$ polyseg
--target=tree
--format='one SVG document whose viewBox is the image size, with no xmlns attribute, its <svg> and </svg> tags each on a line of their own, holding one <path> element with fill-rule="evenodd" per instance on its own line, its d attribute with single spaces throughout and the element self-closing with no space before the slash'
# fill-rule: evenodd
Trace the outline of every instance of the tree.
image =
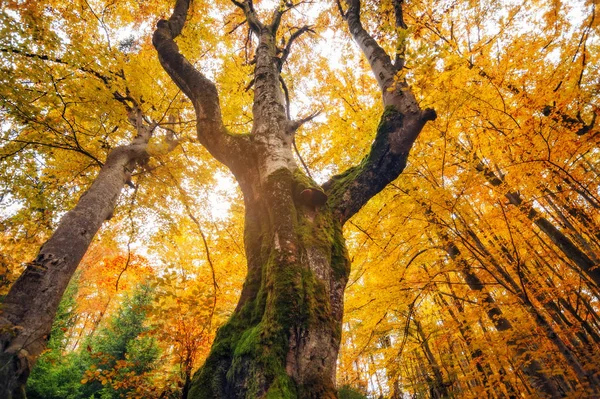
<svg viewBox="0 0 600 399">
<path fill-rule="evenodd" d="M 6 395 L 15 390 L 22 390 L 31 369 L 30 363 L 41 354 L 45 348 L 55 313 L 63 293 L 92 240 L 104 221 L 111 218 L 119 195 L 125 183 L 129 181 L 131 172 L 139 162 L 147 157 L 146 147 L 153 131 L 156 126 L 147 126 L 143 120 L 141 112 L 138 108 L 130 110 L 132 122 L 138 129 L 138 134 L 129 145 L 118 147 L 111 152 L 94 183 L 82 196 L 76 206 L 63 217 L 58 227 L 49 240 L 45 242 L 36 258 L 27 268 L 13 285 L 4 299 L 1 323 L 2 334 L 0 340 L 3 350 L 0 361 L 8 367 L 3 367 L 2 382 L 2 392 Z"/>
<path fill-rule="evenodd" d="M 147 166 L 150 158 L 171 150 L 179 144 L 170 128 L 162 143 L 153 148 L 148 145 L 170 105 L 163 109 L 160 121 L 152 120 L 150 112 L 157 110 L 143 105 L 142 95 L 129 89 L 131 83 L 125 79 L 129 55 L 126 46 L 115 53 L 109 46 L 112 64 L 105 72 L 101 66 L 80 65 L 77 59 L 55 55 L 64 53 L 58 36 L 42 17 L 45 12 L 65 13 L 67 21 L 73 14 L 58 7 L 45 10 L 29 4 L 18 16 L 2 11 L 1 18 L 10 26 L 20 19 L 19 27 L 3 35 L 1 52 L 13 57 L 2 71 L 3 80 L 10 83 L 12 93 L 2 94 L 2 113 L 9 122 L 6 134 L 11 138 L 6 148 L 6 158 L 19 158 L 32 169 L 23 174 L 34 179 L 39 187 L 38 209 L 44 224 L 44 240 L 36 257 L 25 268 L 3 299 L 0 321 L 0 361 L 1 365 L 0 395 L 22 397 L 25 382 L 33 364 L 46 347 L 54 316 L 64 292 L 78 265 L 104 221 L 112 218 L 120 195 L 125 184 L 135 188 L 132 177 L 137 168 Z M 72 153 L 84 156 L 88 165 L 76 173 L 75 180 L 85 176 L 84 172 L 91 164 L 101 170 L 82 193 L 75 205 L 53 226 L 54 208 L 44 180 L 61 179 L 44 171 L 37 177 L 40 162 L 46 166 L 58 161 L 68 162 Z M 27 27 L 35 32 L 34 41 L 47 34 L 43 47 L 32 45 L 41 53 L 33 53 L 28 50 Z M 91 98 L 101 110 L 101 118 L 90 118 L 81 112 Z M 10 195 L 18 196 L 20 179 L 16 178 Z M 129 133 L 133 130 L 133 138 L 114 134 L 121 128 Z M 68 185 L 61 190 L 69 197 L 76 192 Z M 89 84 L 84 91 L 76 82 L 81 77 Z M 105 123 L 116 125 L 107 133 Z M 62 86 L 66 80 L 73 80 L 67 89 Z M 15 167 L 6 162 L 4 172 Z M 21 5 L 16 2 L 9 5 L 16 9 Z M 84 32 L 68 32 L 76 36 Z M 51 95 L 47 87 L 54 87 Z M 84 53 L 91 48 L 79 49 Z"/>
<path fill-rule="evenodd" d="M 139 285 L 124 296 L 121 306 L 106 320 L 98 331 L 84 339 L 77 351 L 67 351 L 65 345 L 70 342 L 65 337 L 66 327 L 77 314 L 74 308 L 77 284 L 70 284 L 53 325 L 52 337 L 48 345 L 48 351 L 44 353 L 34 367 L 27 385 L 27 397 L 44 399 L 87 398 L 97 395 L 109 398 L 119 398 L 134 392 L 144 392 L 146 376 L 156 367 L 159 350 L 153 337 L 147 335 L 149 328 L 145 322 L 149 305 L 153 298 L 152 290 L 146 285 Z"/>
<path fill-rule="evenodd" d="M 125 396 L 129 392 L 134 392 L 140 388 L 144 375 L 156 367 L 156 361 L 159 355 L 159 349 L 154 338 L 145 334 L 150 329 L 145 323 L 150 304 L 153 296 L 153 291 L 148 284 L 142 284 L 135 289 L 131 296 L 126 296 L 120 308 L 108 321 L 107 325 L 99 330 L 93 337 L 85 342 L 85 349 L 80 353 L 89 358 L 88 367 L 82 380 L 84 397 L 88 397 L 98 393 L 103 397 L 118 398 Z"/>
<path fill-rule="evenodd" d="M 597 96 L 598 46 L 596 7 L 593 1 L 561 2 L 539 0 L 523 3 L 454 1 L 281 3 L 272 11 L 268 2 L 177 2 L 171 19 L 160 21 L 154 36 L 159 58 L 150 42 L 151 16 L 170 15 L 172 4 L 131 1 L 26 3 L 9 0 L 10 10 L 0 16 L 18 23 L 2 24 L 1 98 L 3 118 L 0 181 L 15 205 L 0 244 L 17 255 L 1 257 L 10 273 L 4 284 L 20 273 L 24 244 L 43 242 L 96 174 L 81 171 L 71 183 L 65 176 L 70 169 L 98 171 L 112 148 L 128 143 L 125 114 L 114 93 L 156 120 L 169 120 L 156 133 L 186 126 L 195 127 L 203 147 L 190 157 L 191 145 L 179 152 L 176 167 L 160 158 L 146 163 L 134 179 L 153 178 L 129 195 L 132 205 L 126 230 L 115 211 L 116 236 L 128 235 L 128 250 L 138 229 L 153 247 L 164 245 L 160 263 L 172 268 L 172 281 L 163 285 L 169 299 L 158 303 L 156 315 L 169 312 L 166 328 L 182 348 L 178 361 L 187 379 L 193 370 L 203 323 L 210 325 L 217 298 L 238 294 L 220 265 L 243 274 L 238 238 L 241 196 L 245 204 L 248 277 L 237 311 L 219 333 L 207 362 L 193 379 L 190 396 L 332 397 L 335 393 L 333 372 L 341 335 L 345 333 L 340 379 L 366 393 L 481 397 L 597 395 L 600 328 L 596 264 L 600 256 L 598 238 Z M 197 184 L 229 167 L 242 192 L 231 189 L 235 219 L 213 219 Z M 324 40 L 310 53 L 307 36 L 320 36 L 334 44 L 341 31 L 350 31 L 361 51 L 351 48 L 350 40 L 325 57 L 317 54 Z M 178 293 L 187 272 L 200 292 Z M 97 276 L 112 282 L 123 258 Z M 176 235 L 187 230 L 200 235 L 182 245 Z M 349 277 L 346 316 L 342 325 L 342 296 Z M 179 323 L 174 313 L 193 315 L 199 322 Z M 123 41 L 120 36 L 132 26 L 142 31 Z M 96 298 L 108 299 L 117 288 L 111 288 Z M 350 168 L 321 186 L 326 176 Z M 69 18 L 56 18 L 56 9 Z"/>
<path fill-rule="evenodd" d="M 294 5 L 284 2 L 279 4 L 268 22 L 260 17 L 250 1 L 234 2 L 243 12 L 251 32 L 258 40 L 254 56 L 254 91 L 252 132 L 246 135 L 235 135 L 228 132 L 223 123 L 217 87 L 181 54 L 175 40 L 183 31 L 190 4 L 189 0 L 178 0 L 170 19 L 159 21 L 153 39 L 161 64 L 173 80 L 191 101 L 195 109 L 198 139 L 214 157 L 228 167 L 234 175 L 244 195 L 245 211 L 245 248 L 248 261 L 248 275 L 236 310 L 229 321 L 219 330 L 208 358 L 193 380 L 190 398 L 230 397 L 235 398 L 266 397 L 291 398 L 335 398 L 335 366 L 340 343 L 344 291 L 349 271 L 349 261 L 342 233 L 342 226 L 367 202 L 400 174 L 405 167 L 409 151 L 426 122 L 437 117 L 432 109 L 422 110 L 406 82 L 396 77 L 405 64 L 400 42 L 395 62 L 363 27 L 360 20 L 360 1 L 347 1 L 344 17 L 351 33 L 368 60 L 379 85 L 385 111 L 381 117 L 376 136 L 369 153 L 361 163 L 334 177 L 320 187 L 299 169 L 293 156 L 294 135 L 301 124 L 311 119 L 291 120 L 286 110 L 287 106 L 281 82 L 282 65 L 295 38 L 308 28 L 297 30 L 280 54 L 277 45 L 281 20 Z M 396 29 L 405 29 L 401 0 L 394 3 Z"/>
<path fill-rule="evenodd" d="M 41 355 L 28 380 L 27 396 L 34 399 L 38 398 L 55 399 L 71 397 L 79 392 L 81 387 L 80 378 L 87 365 L 80 361 L 80 356 L 71 353 L 65 356 L 65 351 L 67 342 L 66 335 L 68 328 L 74 326 L 74 309 L 76 305 L 75 297 L 77 293 L 77 278 L 75 277 L 65 292 L 61 301 L 53 323 L 51 333 L 46 352 Z"/>
</svg>

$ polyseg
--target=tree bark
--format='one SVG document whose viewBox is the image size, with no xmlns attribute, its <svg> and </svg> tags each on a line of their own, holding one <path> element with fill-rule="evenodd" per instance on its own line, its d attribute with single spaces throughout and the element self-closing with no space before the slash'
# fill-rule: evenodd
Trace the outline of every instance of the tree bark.
<svg viewBox="0 0 600 399">
<path fill-rule="evenodd" d="M 430 382 L 429 390 L 432 398 L 440 398 L 440 399 L 448 397 L 449 393 L 442 371 L 428 343 L 428 339 L 423 330 L 420 322 L 413 316 L 413 321 L 415 325 L 420 344 L 426 359 L 430 366 L 434 376 L 434 380 Z"/>
<path fill-rule="evenodd" d="M 175 40 L 183 28 L 190 4 L 189 0 L 177 0 L 171 17 L 158 23 L 152 40 L 160 61 L 166 71 L 195 106 L 198 138 L 208 151 L 232 171 L 243 192 L 245 207 L 245 244 L 248 272 L 238 305 L 230 320 L 218 331 L 209 356 L 204 365 L 193 377 L 189 398 L 336 398 L 335 371 L 342 330 L 343 297 L 350 265 L 342 233 L 343 224 L 369 200 L 400 174 L 405 165 L 409 150 L 426 122 L 436 118 L 433 110 L 422 111 L 406 84 L 395 84 L 396 69 L 391 69 L 389 58 L 380 47 L 375 58 L 365 51 L 377 78 L 384 70 L 388 78 L 380 82 L 385 108 L 370 154 L 359 164 L 319 187 L 299 170 L 293 157 L 292 145 L 295 132 L 304 120 L 295 121 L 288 119 L 280 75 L 282 59 L 289 51 L 289 43 L 281 58 L 276 46 L 277 30 L 284 12 L 292 5 L 283 1 L 275 11 L 270 24 L 264 24 L 255 12 L 251 1 L 233 1 L 243 12 L 251 32 L 259 39 L 255 55 L 253 117 L 253 127 L 250 135 L 231 135 L 225 128 L 221 119 L 219 100 L 215 86 L 180 53 Z M 350 8 L 347 19 L 354 33 L 359 13 L 356 1 Z M 368 35 L 363 30 L 356 39 L 361 44 Z M 370 38 L 368 50 L 379 46 Z"/>
<path fill-rule="evenodd" d="M 24 389 L 27 378 L 36 359 L 46 347 L 54 316 L 66 287 L 95 235 L 104 221 L 111 217 L 124 184 L 129 181 L 132 172 L 138 161 L 147 159 L 146 147 L 155 126 L 143 125 L 141 114 L 135 109 L 131 114 L 132 121 L 137 125 L 138 134 L 130 144 L 113 149 L 90 188 L 81 196 L 76 206 L 64 215 L 52 236 L 42 246 L 36 258 L 32 261 L 11 288 L 4 300 L 0 324 L 0 397 L 12 399 L 25 397 Z"/>
</svg>

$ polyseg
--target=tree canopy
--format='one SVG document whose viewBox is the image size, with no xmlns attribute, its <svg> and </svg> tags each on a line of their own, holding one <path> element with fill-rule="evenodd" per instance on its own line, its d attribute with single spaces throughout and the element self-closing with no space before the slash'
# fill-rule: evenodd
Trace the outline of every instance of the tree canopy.
<svg viewBox="0 0 600 399">
<path fill-rule="evenodd" d="M 281 278 L 259 280 L 278 265 L 295 266 L 262 240 L 271 234 L 286 249 L 277 204 L 270 209 L 261 202 L 278 190 L 267 178 L 274 174 L 251 147 L 226 146 L 225 140 L 253 141 L 282 117 L 292 132 L 285 145 L 303 177 L 291 176 L 290 225 L 297 230 L 300 257 L 327 258 L 335 275 L 335 257 L 347 257 L 350 266 L 339 329 L 322 321 L 320 279 L 302 274 L 302 300 L 292 304 L 290 312 L 306 308 L 306 336 L 327 329 L 340 345 L 336 376 L 339 397 L 429 398 L 592 397 L 600 394 L 600 159 L 597 117 L 600 112 L 600 22 L 596 1 L 503 1 L 357 0 L 317 2 L 195 0 L 181 13 L 182 1 L 49 0 L 44 2 L 5 0 L 0 11 L 0 295 L 6 295 L 66 216 L 88 193 L 121 150 L 144 149 L 123 161 L 108 215 L 100 215 L 83 257 L 59 307 L 45 352 L 30 377 L 29 396 L 38 397 L 82 397 L 196 397 L 212 362 L 222 361 L 212 341 L 231 343 L 230 379 L 237 372 L 267 376 L 254 387 L 244 383 L 244 395 L 272 392 L 270 397 L 302 397 L 301 377 L 271 364 L 270 353 L 254 348 L 268 340 L 274 349 L 284 322 L 269 314 L 283 308 L 275 292 L 289 288 Z M 173 74 L 174 62 L 162 44 L 168 39 L 197 75 L 197 88 Z M 277 97 L 267 99 L 269 79 L 262 66 L 274 66 Z M 244 363 L 251 356 L 265 359 L 259 372 Z M 419 124 L 413 137 L 393 135 Z M 245 169 L 261 170 L 255 184 Z M 278 373 L 291 375 L 290 392 Z M 275 139 L 265 141 L 264 148 L 280 148 Z M 282 358 L 294 347 L 286 341 Z M 323 312 L 335 313 L 333 301 Z"/>
</svg>

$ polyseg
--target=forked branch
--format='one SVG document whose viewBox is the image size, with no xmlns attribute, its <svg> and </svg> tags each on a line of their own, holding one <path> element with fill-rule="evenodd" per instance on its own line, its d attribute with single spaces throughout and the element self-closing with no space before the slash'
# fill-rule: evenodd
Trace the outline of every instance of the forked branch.
<svg viewBox="0 0 600 399">
<path fill-rule="evenodd" d="M 252 0 L 246 0 L 242 2 L 235 0 L 231 0 L 236 6 L 243 10 L 245 16 L 247 21 L 250 28 L 255 34 L 259 35 L 264 27 L 263 23 L 259 19 L 255 11 Z"/>
<path fill-rule="evenodd" d="M 291 34 L 282 52 L 280 64 L 279 68 L 280 72 L 290 53 L 292 44 L 303 34 L 308 32 L 309 33 L 315 33 L 310 26 L 306 25 L 298 29 Z"/>
<path fill-rule="evenodd" d="M 414 95 L 407 84 L 396 76 L 403 59 L 396 65 L 392 64 L 390 57 L 377 42 L 363 27 L 360 20 L 360 0 L 346 0 L 347 12 L 343 15 L 348 25 L 350 32 L 367 59 L 380 87 L 385 111 L 381 118 L 375 139 L 369 153 L 361 163 L 334 177 L 322 186 L 330 199 L 330 204 L 342 225 L 373 197 L 399 176 L 405 167 L 410 149 L 427 121 L 436 119 L 437 115 L 433 109 L 421 110 Z M 402 0 L 395 0 L 396 24 L 401 28 L 406 27 L 402 15 Z"/>
<path fill-rule="evenodd" d="M 282 18 L 285 13 L 298 6 L 301 4 L 305 3 L 305 1 L 300 1 L 296 3 L 289 0 L 280 0 L 279 5 L 274 11 L 272 20 L 269 28 L 274 35 L 275 35 L 279 27 Z"/>
</svg>

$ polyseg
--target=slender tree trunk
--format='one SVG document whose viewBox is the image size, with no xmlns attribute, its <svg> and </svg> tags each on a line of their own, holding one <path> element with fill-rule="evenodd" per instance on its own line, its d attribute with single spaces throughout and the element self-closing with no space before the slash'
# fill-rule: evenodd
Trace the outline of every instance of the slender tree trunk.
<svg viewBox="0 0 600 399">
<path fill-rule="evenodd" d="M 147 158 L 146 147 L 154 126 L 143 126 L 136 108 L 131 117 L 138 122 L 138 135 L 131 144 L 113 149 L 91 187 L 81 196 L 76 206 L 64 215 L 52 236 L 41 248 L 36 258 L 32 261 L 11 288 L 4 300 L 0 325 L 0 398 L 24 398 L 24 387 L 34 362 L 46 347 L 53 320 L 63 293 L 92 240 L 104 221 L 112 216 L 116 202 L 125 183 L 129 181 L 132 171 L 138 161 Z"/>
<path fill-rule="evenodd" d="M 479 277 L 473 272 L 469 263 L 462 257 L 459 248 L 449 238 L 445 233 L 440 233 L 441 238 L 445 241 L 445 249 L 448 255 L 459 267 L 459 272 L 467 284 L 470 289 L 478 293 L 480 299 L 484 305 L 487 316 L 490 321 L 498 331 L 514 331 L 512 324 L 505 316 L 502 311 Z M 540 363 L 528 354 L 529 350 L 525 344 L 513 338 L 508 341 L 509 346 L 514 347 L 516 354 L 520 357 L 519 364 L 522 370 L 529 378 L 532 386 L 538 391 L 553 398 L 558 398 L 562 396 L 553 382 L 544 372 Z M 431 221 L 433 225 L 436 225 L 436 217 L 430 209 L 426 207 L 425 212 L 427 218 Z M 511 387 L 507 385 L 507 390 Z"/>
<path fill-rule="evenodd" d="M 553 202 L 552 196 L 547 196 L 545 199 L 556 215 L 556 216 L 562 223 L 565 226 L 571 231 L 574 237 L 579 244 L 585 251 L 594 262 L 598 263 L 598 259 L 594 250 L 592 247 L 592 244 L 595 237 L 590 236 L 592 240 L 589 242 L 575 226 L 563 211 L 558 205 Z M 600 233 L 596 232 L 596 234 L 600 234 Z"/>
<path fill-rule="evenodd" d="M 586 274 L 600 287 L 600 267 L 587 255 L 580 249 L 563 233 L 547 219 L 542 216 L 532 205 L 525 203 L 519 193 L 515 191 L 510 191 L 504 194 L 511 204 L 517 207 L 549 238 L 582 272 Z M 497 187 L 503 185 L 503 180 L 496 176 L 493 171 L 481 162 L 476 165 L 476 169 L 483 174 L 483 175 L 490 184 Z"/>
<path fill-rule="evenodd" d="M 542 367 L 538 361 L 532 358 L 528 353 L 528 349 L 526 345 L 515 338 L 508 340 L 508 344 L 513 347 L 519 359 L 519 364 L 522 370 L 530 379 L 532 386 L 537 390 L 553 398 L 557 398 L 562 396 L 553 382 L 543 371 Z M 486 289 L 479 277 L 472 272 L 464 260 L 458 259 L 459 264 L 462 263 L 462 273 L 465 280 L 470 289 L 480 293 L 481 300 L 485 305 L 487 316 L 494 326 L 499 331 L 510 331 L 514 330 L 511 322 L 506 318 L 494 299 Z"/>
<path fill-rule="evenodd" d="M 581 209 L 573 205 L 570 198 L 565 195 L 565 198 L 558 198 L 556 194 L 547 189 L 545 191 L 551 199 L 559 203 L 561 208 L 565 209 L 569 215 L 579 222 L 580 225 L 585 227 L 589 236 L 595 240 L 596 248 L 600 243 L 600 229 L 595 221 L 585 212 Z M 557 190 L 561 190 L 562 186 L 557 186 Z"/>
<path fill-rule="evenodd" d="M 439 398 L 444 398 L 448 397 L 448 390 L 440 367 L 429 345 L 428 339 L 423 331 L 421 323 L 415 318 L 413 316 L 413 321 L 415 325 L 420 341 L 423 352 L 432 370 L 434 376 L 434 380 L 430 386 L 430 390 L 432 394 L 432 397 Z"/>
<path fill-rule="evenodd" d="M 185 371 L 184 384 L 182 390 L 182 394 L 181 399 L 188 399 L 190 389 L 191 385 L 191 381 L 192 373 L 191 364 L 186 364 L 185 367 Z"/>
<path fill-rule="evenodd" d="M 576 375 L 580 383 L 589 389 L 594 392 L 598 391 L 597 377 L 585 370 L 577 358 L 565 343 L 561 337 L 555 330 L 553 326 L 535 306 L 531 301 L 527 292 L 523 291 L 522 287 L 504 270 L 500 266 L 498 262 L 483 245 L 474 232 L 468 230 L 468 235 L 476 241 L 476 245 L 485 255 L 490 264 L 499 272 L 514 292 L 516 296 L 521 302 L 524 308 L 532 317 L 547 339 L 553 343 L 558 351 Z M 519 262 L 510 253 L 507 248 L 500 244 L 504 255 L 512 262 Z M 517 263 L 517 272 L 519 273 L 520 267 Z"/>
<path fill-rule="evenodd" d="M 457 299 L 454 299 L 452 306 L 441 294 L 437 293 L 437 298 L 442 308 L 447 309 L 450 315 L 458 327 L 460 333 L 469 350 L 470 360 L 475 363 L 476 368 L 481 377 L 483 385 L 487 386 L 489 382 L 489 378 L 493 373 L 484 357 L 483 351 L 479 348 L 473 349 L 473 333 L 469 324 L 465 323 L 462 313 L 464 313 L 464 309 Z M 460 318 L 455 312 L 455 309 L 461 314 Z M 510 391 L 509 387 L 506 388 Z"/>
</svg>

